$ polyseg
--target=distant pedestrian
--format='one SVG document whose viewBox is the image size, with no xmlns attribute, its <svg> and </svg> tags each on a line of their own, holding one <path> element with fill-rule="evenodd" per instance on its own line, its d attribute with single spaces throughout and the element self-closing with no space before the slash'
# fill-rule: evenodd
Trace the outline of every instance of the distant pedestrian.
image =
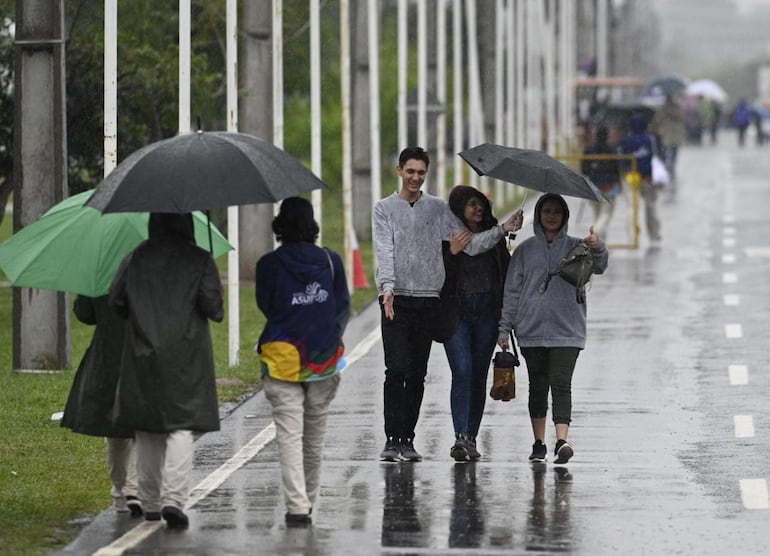
<svg viewBox="0 0 770 556">
<path fill-rule="evenodd" d="M 646 118 L 640 115 L 631 116 L 629 125 L 630 131 L 621 143 L 621 149 L 624 154 L 633 155 L 636 160 L 636 170 L 640 175 L 640 186 L 639 193 L 644 203 L 645 211 L 646 230 L 650 240 L 654 243 L 658 243 L 661 239 L 661 226 L 657 206 L 658 195 L 660 187 L 652 183 L 652 158 L 654 149 L 651 135 L 647 131 L 648 124 Z"/>
<path fill-rule="evenodd" d="M 453 292 L 441 291 L 456 302 L 459 321 L 454 331 L 443 343 L 452 375 L 450 404 L 455 435 L 455 442 L 450 451 L 450 456 L 457 461 L 474 461 L 481 458 L 476 442 L 482 419 L 487 395 L 486 386 L 491 357 L 496 344 L 497 330 L 502 302 L 503 284 L 510 258 L 505 239 L 501 238 L 491 250 L 472 257 L 461 251 L 467 242 L 454 240 L 444 243 L 447 281 L 452 284 Z M 492 213 L 492 207 L 486 196 L 474 187 L 459 184 L 450 191 L 448 206 L 471 232 L 478 233 L 496 227 L 499 223 Z M 521 227 L 521 212 L 515 224 L 515 231 Z"/>
<path fill-rule="evenodd" d="M 188 500 L 193 459 L 193 434 L 219 430 L 219 411 L 209 319 L 218 322 L 224 318 L 221 280 L 211 254 L 195 245 L 192 214 L 152 214 L 149 218 L 149 238 L 124 258 L 110 289 L 109 300 L 113 309 L 128 320 L 123 353 L 116 409 L 116 423 L 134 430 L 136 436 L 139 497 L 144 505 L 145 519 L 151 521 L 165 520 L 169 528 L 184 529 L 190 522 L 183 510 Z"/>
<path fill-rule="evenodd" d="M 582 160 L 581 167 L 581 172 L 589 178 L 599 189 L 609 202 L 592 202 L 594 214 L 594 227 L 598 235 L 606 241 L 611 220 L 614 210 L 614 202 L 621 192 L 620 161 L 617 157 L 619 149 L 617 145 L 609 145 L 609 129 L 601 124 L 595 131 L 595 140 L 586 146 L 583 153 L 589 157 Z M 590 158 L 596 156 L 608 158 Z"/>
<path fill-rule="evenodd" d="M 288 526 L 308 526 L 311 522 L 311 514 L 319 496 L 322 454 L 329 407 L 337 392 L 340 381 L 339 366 L 344 350 L 342 339 L 350 314 L 350 298 L 342 260 L 336 252 L 315 245 L 319 231 L 310 202 L 300 197 L 291 197 L 284 200 L 272 224 L 276 238 L 282 245 L 259 260 L 256 267 L 256 302 L 267 321 L 258 342 L 262 382 L 266 397 L 271 404 L 281 462 L 283 493 L 287 509 L 285 519 Z"/>
<path fill-rule="evenodd" d="M 120 367 L 125 331 L 125 319 L 121 318 L 109 307 L 107 295 L 94 298 L 80 295 L 74 301 L 74 314 L 83 323 L 95 326 L 93 336 L 76 372 L 66 404 L 61 426 L 70 428 L 73 432 L 106 438 L 108 472 L 112 486 L 111 491 L 114 506 L 119 513 L 130 512 L 132 517 L 141 517 L 143 513 L 141 502 L 138 498 L 136 456 L 133 430 L 113 424 L 112 414 L 120 372 Z"/>
<path fill-rule="evenodd" d="M 752 117 L 751 111 L 746 100 L 747 99 L 740 99 L 733 115 L 733 121 L 738 133 L 738 143 L 742 148 L 745 144 L 745 139 L 746 131 L 751 123 Z"/>
<path fill-rule="evenodd" d="M 679 148 L 685 141 L 685 121 L 684 112 L 679 102 L 671 95 L 667 95 L 664 104 L 658 108 L 653 119 L 651 127 L 653 132 L 658 135 L 662 144 L 662 158 L 670 177 L 672 187 L 676 176 L 676 165 Z"/>
<path fill-rule="evenodd" d="M 547 447 L 545 439 L 549 392 L 552 400 L 552 419 L 556 432 L 555 463 L 559 464 L 568 462 L 574 452 L 567 439 L 572 413 L 572 377 L 579 353 L 586 345 L 586 303 L 578 301 L 574 286 L 557 277 L 546 282 L 550 272 L 554 272 L 559 260 L 582 241 L 592 252 L 595 274 L 603 274 L 608 262 L 608 253 L 605 242 L 598 237 L 591 228 L 589 235 L 581 239 L 568 235 L 569 208 L 560 195 L 546 194 L 540 197 L 535 206 L 533 223 L 534 235 L 521 243 L 513 252 L 506 277 L 502 312 L 498 332 L 498 343 L 502 349 L 509 349 L 509 334 L 513 331 L 527 365 L 529 380 L 529 412 L 534 439 L 530 461 L 543 463 L 547 458 Z"/>
<path fill-rule="evenodd" d="M 475 234 L 465 229 L 444 201 L 421 190 L 427 174 L 429 162 L 428 152 L 419 147 L 407 147 L 400 154 L 396 170 L 401 180 L 400 190 L 376 203 L 373 210 L 373 232 L 378 264 L 376 276 L 381 312 L 381 328 L 385 360 L 384 411 L 386 442 L 380 458 L 387 461 L 419 461 L 423 458 L 416 450 L 413 443 L 424 392 L 424 383 L 439 310 L 439 298 L 445 277 L 441 240 L 449 240 L 453 234 L 467 240 L 466 253 L 473 255 L 492 249 L 508 231 L 514 231 L 513 216 L 500 226 Z"/>
</svg>

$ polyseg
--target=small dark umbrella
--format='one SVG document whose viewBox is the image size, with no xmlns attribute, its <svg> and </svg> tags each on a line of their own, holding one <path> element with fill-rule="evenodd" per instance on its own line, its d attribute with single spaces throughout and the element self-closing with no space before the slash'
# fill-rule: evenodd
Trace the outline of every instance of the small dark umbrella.
<svg viewBox="0 0 770 556">
<path fill-rule="evenodd" d="M 489 143 L 485 143 L 458 153 L 479 175 L 484 175 L 546 193 L 554 193 L 602 202 L 608 202 L 599 190 L 588 178 L 556 159 L 541 151 L 508 147 Z"/>
<path fill-rule="evenodd" d="M 297 159 L 271 143 L 246 134 L 231 132 L 208 132 L 198 131 L 155 142 L 135 151 L 122 162 L 102 181 L 86 204 L 104 213 L 117 212 L 148 212 L 181 213 L 240 205 L 277 202 L 288 197 L 327 187 L 315 174 Z"/>
</svg>

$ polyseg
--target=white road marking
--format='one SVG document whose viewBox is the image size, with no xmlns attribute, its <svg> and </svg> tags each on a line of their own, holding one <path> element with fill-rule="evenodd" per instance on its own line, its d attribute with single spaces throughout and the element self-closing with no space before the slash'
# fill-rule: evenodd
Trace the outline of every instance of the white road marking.
<svg viewBox="0 0 770 556">
<path fill-rule="evenodd" d="M 763 246 L 759 247 L 746 247 L 744 250 L 749 257 L 770 257 L 770 246 Z"/>
<path fill-rule="evenodd" d="M 766 509 L 770 507 L 768 499 L 768 494 L 767 483 L 765 479 L 742 479 L 740 482 L 741 495 L 744 507 L 747 509 Z"/>
<path fill-rule="evenodd" d="M 730 248 L 735 246 L 736 242 L 735 238 L 733 237 L 727 237 L 723 238 L 722 243 L 723 247 Z"/>
<path fill-rule="evenodd" d="M 742 324 L 727 324 L 725 327 L 725 331 L 726 337 L 732 339 L 741 338 L 743 335 L 742 328 Z"/>
<path fill-rule="evenodd" d="M 725 226 L 723 230 L 723 233 L 726 235 L 731 235 L 729 236 L 735 235 L 735 228 L 731 226 Z"/>
<path fill-rule="evenodd" d="M 734 254 L 730 253 L 726 254 L 722 254 L 722 262 L 725 264 L 734 264 L 736 260 L 736 258 Z"/>
<path fill-rule="evenodd" d="M 731 385 L 743 385 L 748 384 L 748 369 L 746 365 L 735 364 L 737 365 L 730 365 L 728 368 L 729 377 Z"/>
<path fill-rule="evenodd" d="M 726 272 L 728 273 L 724 273 L 722 279 L 723 283 L 736 283 L 738 282 L 738 278 L 736 273 L 730 272 Z"/>
<path fill-rule="evenodd" d="M 723 217 L 723 223 L 728 224 L 732 224 L 734 221 L 734 216 L 731 214 L 725 214 Z"/>
<path fill-rule="evenodd" d="M 749 438 L 754 437 L 754 432 L 753 417 L 750 415 L 736 415 L 734 418 L 735 438 Z"/>
<path fill-rule="evenodd" d="M 190 496 L 184 509 L 188 509 L 207 496 L 226 480 L 229 476 L 259 453 L 267 444 L 275 438 L 275 424 L 271 422 L 226 462 L 192 489 Z M 145 521 L 127 532 L 109 545 L 101 548 L 94 553 L 95 556 L 121 556 L 125 551 L 133 548 L 163 526 L 163 521 L 147 522 Z M 345 359 L 346 363 L 343 371 L 366 354 L 381 336 L 379 325 L 353 348 Z"/>
<path fill-rule="evenodd" d="M 740 296 L 736 294 L 724 294 L 723 299 L 724 305 L 729 306 L 736 306 L 740 304 Z"/>
</svg>

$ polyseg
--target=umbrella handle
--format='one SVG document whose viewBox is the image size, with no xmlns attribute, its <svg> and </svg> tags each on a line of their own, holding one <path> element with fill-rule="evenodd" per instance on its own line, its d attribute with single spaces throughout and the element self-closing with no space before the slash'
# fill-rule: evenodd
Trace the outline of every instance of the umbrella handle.
<svg viewBox="0 0 770 556">
<path fill-rule="evenodd" d="M 209 250 L 213 258 L 213 247 L 212 234 L 210 218 L 210 210 L 207 209 L 205 212 L 206 212 L 207 221 L 207 225 L 209 244 Z"/>
</svg>

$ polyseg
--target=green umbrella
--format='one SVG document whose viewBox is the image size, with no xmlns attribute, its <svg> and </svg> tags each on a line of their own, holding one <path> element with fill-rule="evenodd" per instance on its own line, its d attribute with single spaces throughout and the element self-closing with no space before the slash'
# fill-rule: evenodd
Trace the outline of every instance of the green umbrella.
<svg viewBox="0 0 770 556">
<path fill-rule="evenodd" d="M 104 214 L 84 204 L 94 191 L 87 191 L 68 198 L 53 207 L 41 217 L 12 236 L 0 246 L 0 266 L 13 286 L 66 291 L 96 297 L 107 294 L 112 280 L 123 257 L 148 236 L 149 213 L 124 213 Z M 209 221 L 202 212 L 193 212 L 196 244 L 209 251 Z M 214 257 L 220 256 L 233 248 L 219 230 L 211 226 L 211 250 Z"/>
</svg>

